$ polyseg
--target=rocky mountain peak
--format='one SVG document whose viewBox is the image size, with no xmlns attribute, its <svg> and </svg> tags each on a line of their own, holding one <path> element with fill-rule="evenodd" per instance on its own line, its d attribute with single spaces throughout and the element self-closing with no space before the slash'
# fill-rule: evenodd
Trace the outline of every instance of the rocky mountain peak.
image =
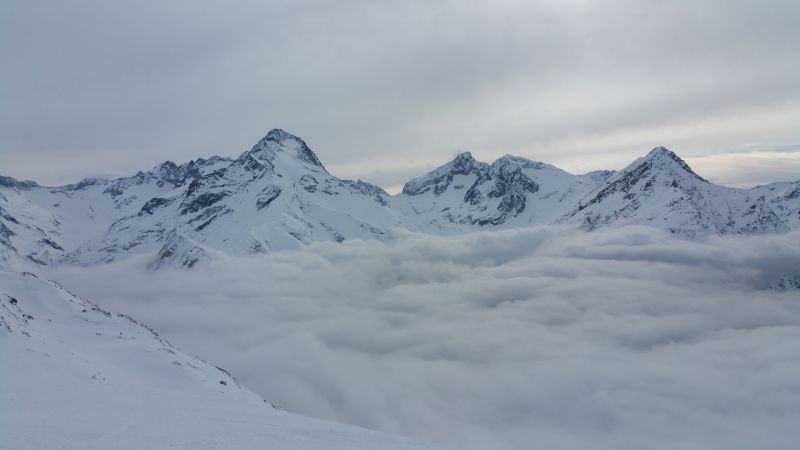
<svg viewBox="0 0 800 450">
<path fill-rule="evenodd" d="M 518 171 L 525 167 L 529 166 L 533 162 L 524 158 L 506 154 L 494 161 L 491 165 L 492 170 L 499 173 L 505 173 Z"/>
<path fill-rule="evenodd" d="M 302 139 L 282 129 L 276 128 L 271 129 L 263 139 L 281 142 L 289 139 L 293 140 L 302 141 Z"/>
<path fill-rule="evenodd" d="M 292 155 L 299 160 L 325 170 L 322 164 L 316 155 L 307 145 L 303 139 L 281 129 L 276 128 L 269 131 L 250 151 L 245 153 L 240 159 L 248 154 L 253 156 L 258 160 L 272 162 L 276 153 L 285 152 Z"/>
<path fill-rule="evenodd" d="M 491 165 L 492 170 L 496 172 L 512 172 L 524 169 L 534 169 L 538 170 L 545 169 L 551 169 L 561 171 L 561 170 L 551 165 L 536 161 L 533 161 L 523 157 L 507 154 L 494 161 Z"/>
<path fill-rule="evenodd" d="M 474 159 L 470 152 L 464 152 L 459 154 L 451 161 L 422 176 L 413 179 L 409 181 L 404 185 L 403 192 L 407 195 L 418 195 L 433 189 L 434 195 L 439 196 L 448 188 L 455 176 L 472 174 L 479 176 L 488 169 L 488 165 Z"/>
<path fill-rule="evenodd" d="M 452 161 L 453 165 L 461 166 L 474 164 L 472 163 L 477 162 L 471 153 L 472 152 L 466 151 L 458 154 Z"/>
<path fill-rule="evenodd" d="M 36 182 L 28 180 L 20 181 L 8 176 L 0 176 L 0 186 L 21 189 L 30 189 L 40 186 Z"/>
<path fill-rule="evenodd" d="M 643 157 L 638 159 L 626 168 L 625 171 L 633 171 L 637 172 L 650 171 L 654 169 L 661 171 L 666 171 L 672 174 L 676 174 L 686 173 L 696 179 L 706 182 L 708 181 L 694 172 L 688 164 L 675 153 L 663 146 L 658 146 L 651 150 L 648 154 Z"/>
<path fill-rule="evenodd" d="M 174 182 L 178 182 L 182 177 L 181 171 L 179 167 L 173 162 L 168 160 L 159 165 L 156 172 L 160 179 L 167 181 Z"/>
</svg>

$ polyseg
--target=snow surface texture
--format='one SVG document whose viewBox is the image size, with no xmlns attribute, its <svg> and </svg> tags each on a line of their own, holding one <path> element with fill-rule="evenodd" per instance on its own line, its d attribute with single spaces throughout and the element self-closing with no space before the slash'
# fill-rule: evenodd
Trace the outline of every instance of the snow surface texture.
<svg viewBox="0 0 800 450">
<path fill-rule="evenodd" d="M 148 271 L 149 255 L 94 268 L 59 267 L 53 276 L 109 307 L 141 318 L 178 344 L 231 370 L 247 387 L 291 410 L 470 449 L 609 449 L 632 448 L 667 449 L 796 448 L 800 412 L 800 290 L 800 234 L 708 237 L 689 241 L 651 227 L 604 228 L 589 234 L 574 226 L 550 226 L 446 236 L 407 234 L 388 244 L 377 241 L 320 242 L 296 251 L 275 252 L 258 257 L 224 257 L 190 270 Z"/>
<path fill-rule="evenodd" d="M 468 153 L 406 184 L 401 194 L 390 196 L 378 187 L 362 181 L 343 180 L 330 175 L 303 139 L 276 128 L 235 160 L 214 157 L 177 165 L 169 161 L 132 177 L 113 180 L 88 179 L 73 185 L 49 188 L 0 176 L 0 265 L 21 270 L 32 265 L 70 264 L 87 265 L 109 262 L 141 254 L 153 254 L 152 268 L 193 266 L 220 253 L 240 255 L 296 248 L 313 242 L 358 239 L 393 240 L 400 229 L 437 234 L 454 234 L 489 228 L 516 228 L 539 224 L 578 224 L 587 229 L 634 224 L 649 225 L 690 239 L 708 234 L 750 234 L 785 232 L 800 227 L 800 180 L 741 190 L 714 185 L 693 172 L 677 155 L 660 146 L 619 172 L 599 171 L 577 176 L 547 164 L 507 155 L 490 164 L 478 162 Z"/>
<path fill-rule="evenodd" d="M 2 369 L 0 380 L 0 448 L 5 449 L 256 449 L 425 449 L 434 447 L 375 432 L 278 411 L 256 394 L 244 389 L 226 372 L 174 348 L 165 340 L 127 316 L 113 314 L 70 294 L 56 284 L 38 279 L 33 275 L 0 271 L 0 350 Z"/>
</svg>

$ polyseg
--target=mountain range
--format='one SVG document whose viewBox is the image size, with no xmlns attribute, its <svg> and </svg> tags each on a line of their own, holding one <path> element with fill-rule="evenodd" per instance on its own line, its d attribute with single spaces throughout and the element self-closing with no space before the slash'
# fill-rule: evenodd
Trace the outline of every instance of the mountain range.
<svg viewBox="0 0 800 450">
<path fill-rule="evenodd" d="M 800 180 L 739 189 L 715 185 L 697 174 L 672 151 L 658 146 L 620 171 L 597 171 L 576 176 L 551 165 L 507 154 L 490 164 L 476 161 L 470 153 L 461 153 L 448 163 L 406 183 L 401 192 L 393 196 L 371 183 L 339 179 L 327 171 L 317 156 L 301 138 L 275 128 L 250 149 L 234 159 L 216 156 L 179 165 L 169 161 L 131 177 L 112 179 L 89 178 L 75 184 L 51 187 L 0 176 L 0 264 L 9 267 L 63 264 L 94 265 L 142 254 L 153 254 L 150 267 L 191 266 L 218 253 L 238 255 L 294 248 L 314 241 L 360 239 L 392 240 L 403 230 L 440 234 L 453 234 L 481 229 L 522 227 L 539 224 L 576 224 L 590 231 L 599 227 L 635 224 L 656 227 L 689 239 L 709 234 L 781 233 L 800 227 Z"/>
</svg>

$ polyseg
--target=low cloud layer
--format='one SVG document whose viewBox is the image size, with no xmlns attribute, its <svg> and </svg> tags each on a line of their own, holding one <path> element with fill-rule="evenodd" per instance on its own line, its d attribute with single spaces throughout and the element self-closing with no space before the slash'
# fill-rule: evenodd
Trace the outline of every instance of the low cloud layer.
<svg viewBox="0 0 800 450">
<path fill-rule="evenodd" d="M 618 449 L 623 448 L 674 449 L 795 448 L 800 409 L 800 291 L 770 289 L 780 278 L 800 278 L 800 234 L 752 237 L 715 237 L 699 242 L 679 241 L 655 230 L 633 227 L 587 234 L 567 227 L 539 227 L 531 229 L 440 237 L 410 234 L 392 245 L 373 242 L 319 243 L 298 251 L 273 253 L 262 257 L 219 260 L 191 271 L 147 272 L 142 259 L 89 269 L 61 269 L 51 275 L 74 291 L 118 312 L 126 312 L 153 326 L 176 345 L 230 370 L 246 385 L 289 410 L 446 443 L 458 448 Z"/>
</svg>

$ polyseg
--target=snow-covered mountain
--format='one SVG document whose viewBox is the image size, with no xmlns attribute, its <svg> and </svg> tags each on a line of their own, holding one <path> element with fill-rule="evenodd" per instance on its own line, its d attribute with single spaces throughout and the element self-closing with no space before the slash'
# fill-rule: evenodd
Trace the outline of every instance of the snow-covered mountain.
<svg viewBox="0 0 800 450">
<path fill-rule="evenodd" d="M 5 262 L 7 266 L 17 267 L 22 262 L 32 262 L 38 264 L 49 264 L 61 261 L 72 251 L 92 240 L 104 236 L 115 222 L 125 217 L 136 216 L 151 198 L 155 198 L 183 190 L 187 182 L 197 177 L 205 176 L 229 164 L 229 159 L 214 157 L 209 159 L 200 159 L 178 166 L 168 161 L 147 172 L 140 172 L 131 177 L 114 180 L 96 179 L 86 179 L 76 184 L 57 187 L 44 187 L 30 181 L 20 182 L 8 177 L 0 177 L 0 242 L 6 251 L 0 253 L 0 262 Z"/>
<path fill-rule="evenodd" d="M 84 449 L 192 449 L 215 448 L 238 449 L 431 449 L 435 447 L 389 435 L 279 411 L 265 400 L 244 388 L 227 372 L 180 351 L 149 329 L 128 316 L 110 313 L 85 300 L 77 298 L 54 283 L 42 280 L 31 274 L 0 271 L 0 352 L 3 368 L 0 384 L 0 448 L 17 449 L 79 448 Z"/>
<path fill-rule="evenodd" d="M 681 158 L 660 146 L 619 172 L 599 171 L 576 176 L 550 165 L 508 155 L 488 164 L 477 161 L 468 153 L 459 154 L 453 161 L 407 183 L 400 194 L 390 196 L 380 188 L 362 181 L 342 180 L 330 174 L 302 139 L 277 128 L 236 159 L 213 157 L 177 165 L 169 161 L 134 176 L 115 180 L 91 179 L 62 187 L 44 187 L 32 182 L 0 177 L 0 263 L 10 268 L 38 264 L 70 263 L 86 265 L 107 262 L 138 254 L 153 254 L 151 267 L 190 266 L 217 253 L 244 254 L 292 248 L 318 240 L 393 239 L 398 229 L 449 234 L 484 228 L 506 228 L 555 223 L 579 224 L 589 230 L 603 226 L 633 224 L 654 226 L 688 238 L 708 233 L 774 233 L 800 227 L 800 180 L 742 190 L 715 185 L 693 172 Z"/>
<path fill-rule="evenodd" d="M 360 238 L 392 239 L 391 230 L 401 222 L 399 214 L 387 207 L 389 196 L 381 188 L 362 181 L 341 180 L 329 174 L 303 140 L 281 130 L 272 130 L 251 149 L 233 160 L 218 157 L 190 162 L 180 166 L 169 161 L 133 177 L 114 180 L 85 180 L 79 184 L 51 188 L 4 178 L 0 190 L 1 238 L 7 265 L 25 260 L 39 264 L 59 263 L 94 264 L 143 253 L 158 253 L 158 258 L 173 259 L 186 253 L 173 251 L 176 245 L 186 247 L 191 242 L 195 253 L 209 253 L 201 247 L 218 249 L 231 254 L 243 254 L 296 247 L 317 240 L 337 240 Z M 191 257 L 177 263 L 191 265 Z M 163 263 L 154 261 L 154 268 Z"/>
<path fill-rule="evenodd" d="M 775 183 L 750 189 L 736 189 L 713 184 L 698 175 L 678 155 L 663 147 L 657 147 L 618 172 L 596 171 L 581 175 L 574 175 L 547 164 L 507 155 L 500 158 L 490 165 L 475 161 L 469 153 L 460 154 L 451 162 L 407 183 L 401 193 L 391 199 L 391 205 L 406 215 L 422 218 L 417 229 L 425 231 L 445 230 L 458 231 L 483 227 L 517 227 L 533 224 L 579 224 L 589 230 L 602 226 L 635 224 L 652 226 L 689 238 L 707 233 L 738 234 L 783 232 L 800 227 L 800 181 Z"/>
<path fill-rule="evenodd" d="M 776 183 L 751 189 L 734 189 L 712 184 L 697 174 L 674 153 L 663 147 L 657 147 L 644 157 L 637 160 L 621 171 L 610 176 L 607 180 L 581 199 L 559 222 L 580 223 L 591 229 L 599 226 L 613 224 L 631 224 L 650 225 L 668 230 L 674 233 L 690 237 L 710 232 L 724 234 L 786 232 L 800 225 L 800 182 L 788 183 Z"/>
<path fill-rule="evenodd" d="M 503 156 L 490 165 L 475 160 L 470 153 L 462 153 L 451 162 L 407 183 L 400 194 L 392 198 L 392 206 L 407 216 L 423 218 L 418 225 L 420 229 L 450 229 L 463 230 L 472 227 L 498 226 L 513 227 L 534 224 L 553 223 L 569 210 L 582 196 L 600 184 L 606 175 L 595 173 L 576 176 L 550 165 L 509 155 Z"/>
</svg>

